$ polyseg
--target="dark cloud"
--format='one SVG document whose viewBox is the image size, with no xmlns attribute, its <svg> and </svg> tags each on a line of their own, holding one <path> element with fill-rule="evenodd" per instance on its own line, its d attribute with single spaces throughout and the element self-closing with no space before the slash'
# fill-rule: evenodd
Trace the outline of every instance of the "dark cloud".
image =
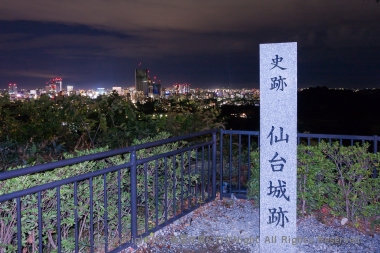
<svg viewBox="0 0 380 253">
<path fill-rule="evenodd" d="M 50 79 L 56 73 L 46 72 L 39 72 L 38 70 L 34 71 L 33 70 L 23 71 L 15 71 L 9 70 L 5 71 L 1 70 L 2 74 L 12 76 L 17 76 L 28 77 L 39 78 Z M 64 78 L 67 76 L 61 76 Z"/>
<path fill-rule="evenodd" d="M 258 86 L 258 48 L 260 43 L 269 43 L 297 41 L 299 49 L 299 77 L 299 85 L 303 86 L 323 84 L 329 86 L 349 86 L 362 85 L 362 79 L 370 86 L 379 86 L 376 67 L 380 62 L 380 5 L 374 1 L 340 0 L 333 1 L 321 0 L 308 1 L 298 0 L 259 1 L 239 0 L 195 0 L 189 1 L 167 0 L 156 1 L 150 0 L 131 1 L 125 0 L 32 1 L 24 0 L 15 0 L 2 3 L 0 10 L 0 49 L 3 59 L 0 63 L 1 72 L 0 83 L 6 85 L 10 76 L 25 83 L 25 76 L 34 77 L 32 83 L 42 82 L 42 78 L 50 74 L 65 76 L 66 80 L 81 84 L 101 82 L 109 84 L 118 83 L 133 84 L 133 70 L 140 61 L 148 68 L 160 75 L 163 82 L 192 82 L 201 86 L 219 85 Z M 338 73 L 344 77 L 330 78 Z"/>
</svg>

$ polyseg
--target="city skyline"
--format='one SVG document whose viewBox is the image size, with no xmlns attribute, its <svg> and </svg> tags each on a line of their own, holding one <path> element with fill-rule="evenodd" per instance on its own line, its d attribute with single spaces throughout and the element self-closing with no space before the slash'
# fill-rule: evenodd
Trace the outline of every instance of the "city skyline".
<svg viewBox="0 0 380 253">
<path fill-rule="evenodd" d="M 19 88 L 31 89 L 42 86 L 49 78 L 62 77 L 64 88 L 68 85 L 88 89 L 134 86 L 134 75 L 137 68 L 149 69 L 161 82 L 163 87 L 169 87 L 176 83 L 190 83 L 192 87 L 207 88 L 259 88 L 259 43 L 298 42 L 298 80 L 299 88 L 318 86 L 353 88 L 380 88 L 378 67 L 380 62 L 380 3 L 368 0 L 309 1 L 295 0 L 272 2 L 258 2 L 242 0 L 232 1 L 184 1 L 164 0 L 157 3 L 144 0 L 137 2 L 110 1 L 106 3 L 99 0 L 75 2 L 57 2 L 38 0 L 34 2 L 15 0 L 1 4 L 0 10 L 0 53 L 2 57 L 0 68 L 0 89 L 6 89 L 9 83 L 17 83 Z"/>
</svg>

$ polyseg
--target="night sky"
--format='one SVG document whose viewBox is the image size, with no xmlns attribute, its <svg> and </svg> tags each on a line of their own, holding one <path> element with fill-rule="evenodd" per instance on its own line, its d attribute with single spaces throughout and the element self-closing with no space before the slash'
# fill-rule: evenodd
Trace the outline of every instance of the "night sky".
<svg viewBox="0 0 380 253">
<path fill-rule="evenodd" d="M 48 80 L 55 77 L 63 77 L 63 86 L 73 85 L 75 89 L 119 86 L 124 87 L 134 86 L 134 70 L 141 63 L 141 68 L 149 69 L 152 77 L 156 76 L 165 88 L 177 83 L 190 83 L 192 88 L 219 88 L 223 87 L 238 88 L 259 88 L 259 43 L 298 42 L 298 87 L 318 86 L 356 88 L 380 88 L 380 4 L 373 0 L 273 0 L 269 1 L 255 0 L 107 0 L 33 0 L 2 1 L 0 8 L 0 89 L 7 88 L 9 83 L 17 83 L 18 89 L 44 87 Z"/>
</svg>

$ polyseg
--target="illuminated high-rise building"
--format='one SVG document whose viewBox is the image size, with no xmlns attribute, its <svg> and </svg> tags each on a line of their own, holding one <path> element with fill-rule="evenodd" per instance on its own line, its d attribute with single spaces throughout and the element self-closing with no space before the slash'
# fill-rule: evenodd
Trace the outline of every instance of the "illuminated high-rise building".
<svg viewBox="0 0 380 253">
<path fill-rule="evenodd" d="M 73 86 L 69 86 L 68 84 L 67 89 L 67 95 L 69 95 L 73 94 Z"/>
<path fill-rule="evenodd" d="M 57 91 L 62 91 L 62 78 L 55 78 L 55 81 L 58 89 L 59 86 L 59 90 Z"/>
<path fill-rule="evenodd" d="M 97 93 L 100 95 L 104 95 L 105 93 L 105 88 L 97 88 Z"/>
<path fill-rule="evenodd" d="M 148 72 L 150 72 L 146 69 L 136 69 L 135 72 L 135 84 L 136 90 L 138 93 L 142 93 L 145 97 L 148 96 L 149 91 L 148 78 Z"/>
<path fill-rule="evenodd" d="M 50 91 L 53 92 L 58 92 L 62 91 L 62 78 L 57 78 L 59 77 L 55 78 L 54 78 L 50 80 L 46 83 L 49 87 L 50 85 Z"/>
<path fill-rule="evenodd" d="M 153 83 L 153 94 L 156 95 L 161 96 L 161 83 Z"/>
</svg>

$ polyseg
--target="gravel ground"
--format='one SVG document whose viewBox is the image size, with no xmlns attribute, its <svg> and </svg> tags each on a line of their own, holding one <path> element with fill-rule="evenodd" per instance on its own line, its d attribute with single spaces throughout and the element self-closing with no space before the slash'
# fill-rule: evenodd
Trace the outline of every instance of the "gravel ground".
<svg viewBox="0 0 380 253">
<path fill-rule="evenodd" d="M 136 253 L 149 252 L 163 252 L 188 253 L 192 252 L 203 253 L 211 252 L 215 253 L 244 252 L 259 252 L 259 245 L 257 242 L 259 234 L 259 209 L 253 207 L 252 202 L 245 200 L 239 200 L 225 199 L 221 201 L 216 200 L 203 206 L 172 224 L 159 231 L 152 237 L 147 239 L 136 251 Z M 380 234 L 375 234 L 371 236 L 363 234 L 356 230 L 342 225 L 336 220 L 334 225 L 330 226 L 325 225 L 319 222 L 316 218 L 311 216 L 306 218 L 300 218 L 297 222 L 297 238 L 301 238 L 297 246 L 297 252 L 380 252 Z"/>
</svg>

